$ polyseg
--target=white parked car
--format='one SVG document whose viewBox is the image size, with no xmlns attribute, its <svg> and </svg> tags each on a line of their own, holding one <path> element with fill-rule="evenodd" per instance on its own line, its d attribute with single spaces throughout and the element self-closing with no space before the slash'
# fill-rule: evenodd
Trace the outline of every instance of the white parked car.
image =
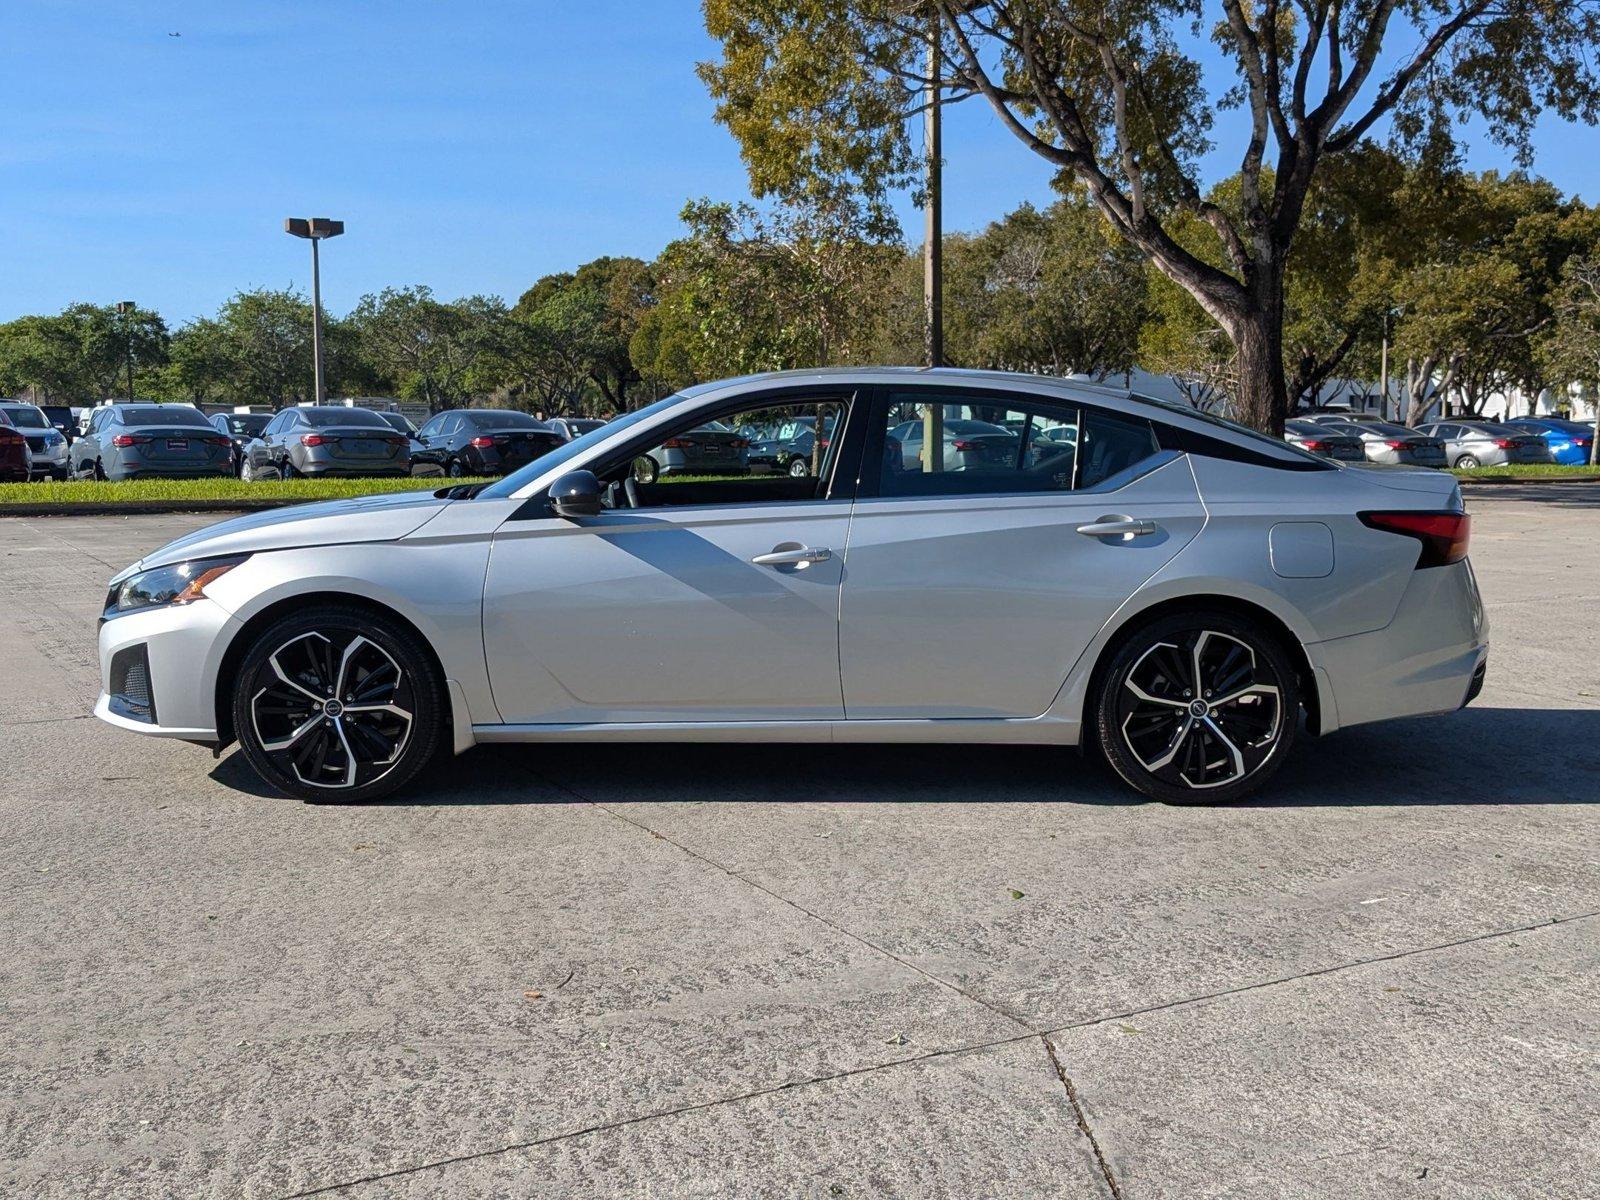
<svg viewBox="0 0 1600 1200">
<path fill-rule="evenodd" d="M 443 744 L 583 740 L 1098 744 L 1120 776 L 1146 794 L 1167 802 L 1225 801 L 1252 793 L 1283 763 L 1304 717 L 1310 732 L 1459 708 L 1476 694 L 1485 673 L 1488 628 L 1466 553 L 1469 525 L 1454 478 L 1436 471 L 1351 469 L 1214 418 L 1076 382 L 996 373 L 878 369 L 779 374 L 700 386 L 618 419 L 494 483 L 311 505 L 238 518 L 178 539 L 115 576 L 98 637 L 104 687 L 96 713 L 126 730 L 219 745 L 236 740 L 265 780 L 306 800 L 363 800 L 401 788 Z M 800 419 L 837 423 L 818 474 L 638 479 L 636 460 L 708 424 Z M 1003 430 L 1007 455 L 908 456 L 890 433 L 918 413 L 947 429 L 971 420 Z"/>
</svg>

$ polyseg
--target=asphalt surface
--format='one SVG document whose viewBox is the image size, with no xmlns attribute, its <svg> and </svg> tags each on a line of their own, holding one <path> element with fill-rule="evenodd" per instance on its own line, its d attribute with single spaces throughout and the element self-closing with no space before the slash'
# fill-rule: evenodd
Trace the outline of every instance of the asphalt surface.
<svg viewBox="0 0 1600 1200">
<path fill-rule="evenodd" d="M 1474 559 L 1490 609 L 1493 645 L 1488 686 L 1474 706 L 1453 716 L 1356 729 L 1301 746 L 1263 801 L 1220 811 L 1145 804 L 1075 754 L 1034 748 L 718 747 L 481 748 L 437 767 L 400 801 L 348 809 L 304 806 L 265 790 L 238 756 L 124 735 L 85 716 L 97 688 L 93 624 L 111 571 L 209 517 L 0 519 L 0 890 L 0 1194 L 7 1196 L 543 1196 L 1468 1197 L 1595 1197 L 1600 1184 L 1600 494 L 1475 494 Z"/>
</svg>

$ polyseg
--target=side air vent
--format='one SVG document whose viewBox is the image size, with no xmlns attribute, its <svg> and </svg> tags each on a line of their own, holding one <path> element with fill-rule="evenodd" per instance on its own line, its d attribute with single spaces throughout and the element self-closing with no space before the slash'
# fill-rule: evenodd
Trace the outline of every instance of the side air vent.
<svg viewBox="0 0 1600 1200">
<path fill-rule="evenodd" d="M 110 670 L 110 694 L 109 707 L 113 713 L 126 718 L 154 725 L 157 720 L 153 692 L 151 686 L 146 644 L 141 643 L 117 651 L 113 657 Z"/>
</svg>

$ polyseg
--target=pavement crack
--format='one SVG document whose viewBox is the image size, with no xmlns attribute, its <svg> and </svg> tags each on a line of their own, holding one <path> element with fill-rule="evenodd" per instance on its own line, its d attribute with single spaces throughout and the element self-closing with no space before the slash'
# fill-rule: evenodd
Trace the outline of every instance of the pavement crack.
<svg viewBox="0 0 1600 1200">
<path fill-rule="evenodd" d="M 1043 1036 L 1087 1028 L 1111 1021 L 1122 1020 L 1209 1002 L 1309 979 L 1327 976 L 1367 966 L 1397 961 L 1459 947 L 1516 935 L 1537 932 L 1559 926 L 1600 917 L 1600 909 L 1561 917 L 1553 917 L 1520 926 L 1487 932 L 1432 945 L 1408 949 L 1313 969 L 1302 972 L 1157 1004 L 1098 1016 L 1041 1030 Z"/>
<path fill-rule="evenodd" d="M 1031 1034 L 1039 1032 L 1023 1017 L 924 968 L 832 919 L 713 859 L 687 845 L 597 801 L 558 781 L 534 772 L 545 783 L 602 812 L 672 846 L 707 866 L 786 905 L 932 982 L 985 1008 Z"/>
<path fill-rule="evenodd" d="M 1123 1200 L 1121 1189 L 1096 1135 L 1090 1125 L 1087 1114 L 1076 1087 L 1061 1062 L 1055 1048 L 1046 1035 L 1040 1037 L 1056 1075 L 1064 1088 L 1073 1111 L 1078 1129 L 1088 1142 L 1113 1200 Z"/>
<path fill-rule="evenodd" d="M 1030 1032 L 984 1042 L 930 1051 L 925 1053 L 787 1082 L 737 1094 L 650 1112 L 479 1151 L 414 1164 L 282 1195 L 278 1200 L 296 1200 L 325 1195 L 351 1188 L 405 1177 L 426 1171 L 485 1159 L 599 1133 L 609 1132 L 662 1119 L 763 1098 L 786 1092 L 934 1060 L 988 1051 L 1023 1042 L 1037 1035 Z"/>
</svg>

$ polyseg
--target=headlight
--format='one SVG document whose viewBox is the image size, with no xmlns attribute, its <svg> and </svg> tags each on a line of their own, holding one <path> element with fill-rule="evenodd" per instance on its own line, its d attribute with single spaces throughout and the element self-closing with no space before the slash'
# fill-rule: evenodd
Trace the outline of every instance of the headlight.
<svg viewBox="0 0 1600 1200">
<path fill-rule="evenodd" d="M 107 618 L 139 610 L 168 605 L 182 605 L 201 599 L 207 586 L 246 560 L 248 555 L 196 560 L 156 568 L 133 575 L 110 589 L 104 614 Z"/>
<path fill-rule="evenodd" d="M 48 447 L 53 447 L 65 441 L 62 435 L 52 430 L 46 433 L 43 438 L 43 444 Z"/>
</svg>

